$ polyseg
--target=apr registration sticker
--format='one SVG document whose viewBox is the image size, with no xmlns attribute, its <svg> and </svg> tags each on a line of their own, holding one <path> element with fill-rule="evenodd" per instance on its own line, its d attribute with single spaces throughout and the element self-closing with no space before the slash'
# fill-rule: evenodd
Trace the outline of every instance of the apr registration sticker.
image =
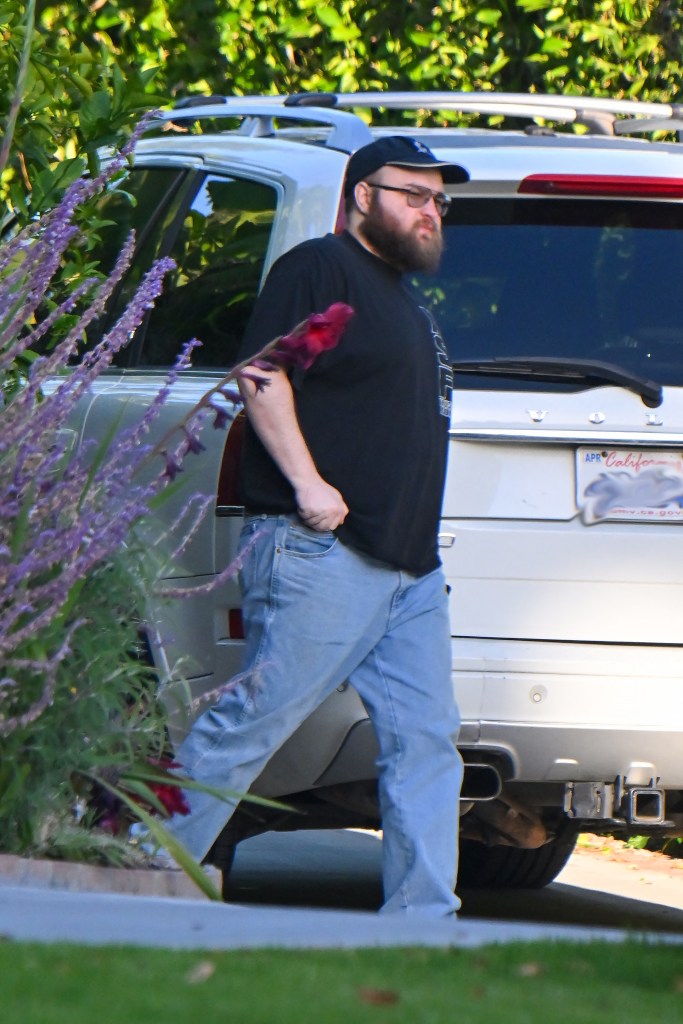
<svg viewBox="0 0 683 1024">
<path fill-rule="evenodd" d="M 683 452 L 579 448 L 576 453 L 577 465 L 577 504 L 584 523 L 591 524 L 606 520 L 621 521 L 683 522 Z"/>
</svg>

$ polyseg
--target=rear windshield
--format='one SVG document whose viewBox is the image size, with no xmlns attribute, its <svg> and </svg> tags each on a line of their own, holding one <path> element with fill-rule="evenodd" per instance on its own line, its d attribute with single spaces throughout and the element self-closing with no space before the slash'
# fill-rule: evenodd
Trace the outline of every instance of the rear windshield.
<svg viewBox="0 0 683 1024">
<path fill-rule="evenodd" d="M 429 297 L 453 359 L 540 356 L 588 359 L 610 362 L 663 384 L 683 385 L 683 204 L 661 202 L 554 199 L 455 199 L 444 225 L 446 249 L 438 275 L 418 282 Z M 525 380 L 458 376 L 458 387 L 573 390 L 577 385 L 532 383 Z"/>
</svg>

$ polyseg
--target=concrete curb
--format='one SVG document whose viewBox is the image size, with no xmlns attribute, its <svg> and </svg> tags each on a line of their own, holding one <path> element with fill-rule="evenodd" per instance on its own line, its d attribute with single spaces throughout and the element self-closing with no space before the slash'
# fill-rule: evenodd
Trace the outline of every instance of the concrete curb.
<svg viewBox="0 0 683 1024">
<path fill-rule="evenodd" d="M 154 868 L 119 868 L 53 860 L 27 858 L 6 854 L 0 854 L 0 885 L 7 885 L 85 893 L 107 893 L 206 900 L 205 896 L 183 871 Z M 220 873 L 214 869 L 207 869 L 207 874 L 220 890 Z"/>
</svg>

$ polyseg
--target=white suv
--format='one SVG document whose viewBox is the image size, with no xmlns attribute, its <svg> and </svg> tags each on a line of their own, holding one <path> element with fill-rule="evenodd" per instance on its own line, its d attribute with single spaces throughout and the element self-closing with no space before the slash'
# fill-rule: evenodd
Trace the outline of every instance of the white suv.
<svg viewBox="0 0 683 1024">
<path fill-rule="evenodd" d="M 102 436 L 123 406 L 122 424 L 140 417 L 184 341 L 196 334 L 204 343 L 176 386 L 158 429 L 162 432 L 233 363 L 248 315 L 270 264 L 291 246 L 339 227 L 343 178 L 349 153 L 381 134 L 411 133 L 470 172 L 444 223 L 446 254 L 437 276 L 420 281 L 447 340 L 456 370 L 449 469 L 439 544 L 451 591 L 454 686 L 463 719 L 460 746 L 467 765 L 462 804 L 461 885 L 540 886 L 551 880 L 566 862 L 578 831 L 683 835 L 683 507 L 683 146 L 627 136 L 683 130 L 679 107 L 564 97 L 409 93 L 210 99 L 186 102 L 167 116 L 167 132 L 140 142 L 126 186 L 136 204 L 117 191 L 104 196 L 102 214 L 111 220 L 100 255 L 111 260 L 131 225 L 139 233 L 135 262 L 114 306 L 120 306 L 153 257 L 170 254 L 179 264 L 160 301 L 113 370 L 101 379 L 82 417 L 83 435 Z M 244 803 L 212 854 L 227 872 L 235 842 L 266 829 L 378 825 L 374 735 L 363 706 L 351 688 L 341 687 L 273 758 L 253 791 L 284 799 L 297 813 L 269 811 Z M 153 610 L 152 652 L 172 707 L 185 692 L 184 675 L 194 696 L 213 690 L 238 670 L 241 644 L 240 596 L 234 581 L 213 594 Z M 208 582 L 234 553 L 241 520 L 237 483 L 241 423 L 238 417 L 227 436 L 210 430 L 209 451 L 185 465 L 194 487 L 216 494 L 215 515 L 207 518 L 179 573 L 190 581 Z M 406 110 L 420 116 L 436 110 L 446 128 L 408 128 Z M 516 125 L 514 130 L 470 126 L 482 115 Z M 564 122 L 584 125 L 584 134 L 557 130 Z M 176 715 L 177 732 L 187 730 L 189 718 Z M 381 108 L 382 127 L 367 126 Z"/>
</svg>

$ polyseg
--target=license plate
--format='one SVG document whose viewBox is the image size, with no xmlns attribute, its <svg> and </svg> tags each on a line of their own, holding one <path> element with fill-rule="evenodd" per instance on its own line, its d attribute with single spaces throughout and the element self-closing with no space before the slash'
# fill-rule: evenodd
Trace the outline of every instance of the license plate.
<svg viewBox="0 0 683 1024">
<path fill-rule="evenodd" d="M 576 456 L 577 505 L 584 523 L 591 524 L 602 521 L 683 522 L 683 452 L 586 448 L 578 448 Z"/>
</svg>

